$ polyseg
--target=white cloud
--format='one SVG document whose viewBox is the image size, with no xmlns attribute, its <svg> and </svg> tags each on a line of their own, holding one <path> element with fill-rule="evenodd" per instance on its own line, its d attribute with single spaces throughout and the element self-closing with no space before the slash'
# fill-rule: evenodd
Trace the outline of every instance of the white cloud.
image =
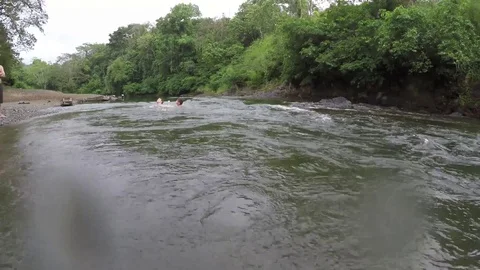
<svg viewBox="0 0 480 270">
<path fill-rule="evenodd" d="M 227 1 L 211 0 L 195 0 L 189 1 L 173 0 L 54 0 L 46 0 L 46 9 L 50 19 L 44 28 L 44 35 L 37 31 L 32 31 L 37 36 L 37 42 L 33 50 L 21 53 L 21 57 L 28 63 L 35 57 L 48 61 L 55 61 L 57 57 L 63 53 L 69 53 L 74 52 L 76 47 L 84 43 L 107 42 L 109 34 L 121 26 L 125 26 L 131 23 L 141 23 L 152 22 L 170 12 L 171 8 L 180 3 L 192 3 L 198 5 L 204 17 L 209 17 L 232 16 L 236 13 L 240 4 L 246 0 L 231 0 Z"/>
</svg>

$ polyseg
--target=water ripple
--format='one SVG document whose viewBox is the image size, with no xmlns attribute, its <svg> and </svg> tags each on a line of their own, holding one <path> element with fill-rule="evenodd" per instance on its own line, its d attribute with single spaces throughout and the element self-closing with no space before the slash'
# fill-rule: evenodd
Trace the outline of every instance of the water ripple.
<svg viewBox="0 0 480 270">
<path fill-rule="evenodd" d="M 346 110 L 302 109 L 286 104 L 267 104 L 234 99 L 196 98 L 187 100 L 182 107 L 167 106 L 159 107 L 152 103 L 141 103 L 74 106 L 68 113 L 40 119 L 24 130 L 21 143 L 24 147 L 24 163 L 33 164 L 26 173 L 29 180 L 39 186 L 51 184 L 60 168 L 73 168 L 73 179 L 81 178 L 83 169 L 92 175 L 85 183 L 95 183 L 107 213 L 99 222 L 107 223 L 111 230 L 108 246 L 108 263 L 105 269 L 153 269 L 161 264 L 173 269 L 429 269 L 435 268 L 466 269 L 479 267 L 480 245 L 480 147 L 479 122 L 444 118 L 431 118 L 417 114 L 401 114 L 379 110 Z M 44 262 L 46 270 L 55 265 L 55 254 L 46 252 L 53 258 Z M 64 260 L 79 262 L 73 247 Z M 40 230 L 34 230 L 34 239 L 45 241 Z M 69 249 L 52 243 L 54 250 Z M 93 254 L 86 249 L 83 255 Z"/>
</svg>

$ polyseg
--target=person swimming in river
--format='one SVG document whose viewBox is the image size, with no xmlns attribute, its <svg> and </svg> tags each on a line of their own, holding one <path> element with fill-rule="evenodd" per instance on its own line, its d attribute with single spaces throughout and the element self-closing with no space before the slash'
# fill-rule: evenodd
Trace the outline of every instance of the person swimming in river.
<svg viewBox="0 0 480 270">
<path fill-rule="evenodd" d="M 156 103 L 159 107 L 161 104 L 162 108 L 163 106 L 170 107 L 169 105 L 164 105 L 164 101 L 160 98 L 158 98 L 156 102 Z M 182 106 L 183 104 L 183 100 L 180 98 L 178 98 L 175 103 L 178 106 Z M 170 102 L 169 100 L 168 102 Z"/>
</svg>

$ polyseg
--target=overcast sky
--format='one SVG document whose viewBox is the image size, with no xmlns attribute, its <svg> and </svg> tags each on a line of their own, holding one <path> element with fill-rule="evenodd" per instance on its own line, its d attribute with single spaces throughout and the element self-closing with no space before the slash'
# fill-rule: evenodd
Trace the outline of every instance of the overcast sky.
<svg viewBox="0 0 480 270">
<path fill-rule="evenodd" d="M 46 0 L 46 9 L 49 16 L 49 21 L 44 27 L 44 34 L 33 30 L 38 40 L 33 50 L 20 53 L 25 62 L 30 63 L 32 58 L 36 57 L 48 61 L 55 61 L 57 57 L 63 53 L 69 53 L 74 52 L 76 47 L 84 43 L 108 42 L 108 35 L 121 26 L 125 26 L 131 23 L 140 23 L 153 22 L 157 19 L 166 15 L 172 7 L 179 3 L 192 3 L 198 5 L 203 16 L 214 17 L 221 17 L 223 12 L 228 18 L 235 14 L 239 6 L 245 0 L 230 0 L 226 1 L 212 0 L 193 0 L 189 1 L 175 0 Z"/>
</svg>

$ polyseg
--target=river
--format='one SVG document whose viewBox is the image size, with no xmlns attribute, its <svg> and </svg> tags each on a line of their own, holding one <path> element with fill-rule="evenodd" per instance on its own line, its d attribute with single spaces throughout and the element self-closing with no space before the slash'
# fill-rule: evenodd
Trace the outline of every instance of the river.
<svg viewBox="0 0 480 270">
<path fill-rule="evenodd" d="M 184 106 L 159 108 L 152 103 L 142 102 L 80 105 L 64 109 L 63 113 L 34 119 L 28 123 L 0 128 L 0 269 L 173 269 L 218 270 L 261 269 L 480 269 L 480 123 L 474 120 L 434 117 L 380 110 L 348 110 L 302 109 L 291 103 L 277 103 L 229 98 L 194 98 L 185 102 Z"/>
</svg>

